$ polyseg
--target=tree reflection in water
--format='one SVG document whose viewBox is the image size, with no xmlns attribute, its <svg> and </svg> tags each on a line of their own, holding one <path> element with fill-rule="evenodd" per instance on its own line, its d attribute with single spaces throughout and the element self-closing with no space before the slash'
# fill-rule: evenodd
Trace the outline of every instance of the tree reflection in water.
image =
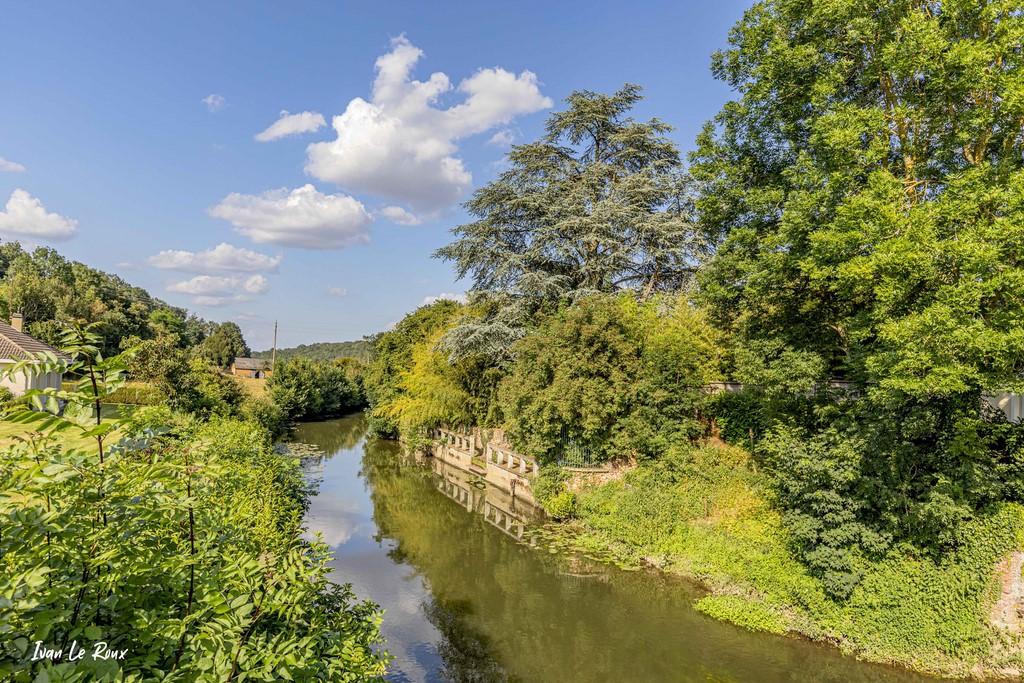
<svg viewBox="0 0 1024 683">
<path fill-rule="evenodd" d="M 626 572 L 581 558 L 551 554 L 520 543 L 438 490 L 461 485 L 454 473 L 446 480 L 402 453 L 396 443 L 370 439 L 325 465 L 335 469 L 333 489 L 320 495 L 359 497 L 361 513 L 376 527 L 360 542 L 358 536 L 336 549 L 340 581 L 356 576 L 371 590 L 367 596 L 392 609 L 392 625 L 409 640 L 392 643 L 404 650 L 407 679 L 398 671 L 391 680 L 439 680 L 461 683 L 576 681 L 718 681 L 858 683 L 904 683 L 928 680 L 905 671 L 863 664 L 825 647 L 782 637 L 753 633 L 705 617 L 691 608 L 701 591 L 687 582 L 653 572 Z M 336 430 L 321 447 L 358 440 L 362 419 L 330 422 L 323 435 Z M 484 492 L 461 489 L 460 497 L 476 510 Z M 310 441 L 306 424 L 300 440 Z M 349 471 L 344 485 L 340 472 Z"/>
</svg>

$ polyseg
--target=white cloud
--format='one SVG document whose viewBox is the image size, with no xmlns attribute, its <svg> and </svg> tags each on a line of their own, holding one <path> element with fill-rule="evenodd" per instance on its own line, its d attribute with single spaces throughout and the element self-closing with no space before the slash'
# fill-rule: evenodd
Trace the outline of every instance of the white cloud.
<svg viewBox="0 0 1024 683">
<path fill-rule="evenodd" d="M 257 141 L 266 142 L 288 136 L 292 136 L 316 131 L 325 126 L 326 122 L 322 114 L 315 112 L 303 112 L 296 114 L 290 114 L 286 111 L 282 111 L 279 119 L 262 132 L 254 136 Z"/>
<path fill-rule="evenodd" d="M 193 295 L 195 304 L 209 306 L 218 306 L 230 301 L 239 302 L 248 301 L 253 294 L 262 294 L 266 292 L 268 281 L 263 275 L 256 274 L 248 277 L 240 276 L 217 276 L 201 275 L 185 281 L 174 282 L 167 286 L 167 291 L 184 294 Z"/>
<path fill-rule="evenodd" d="M 237 247 L 226 243 L 222 243 L 213 248 L 202 252 L 195 252 L 176 250 L 164 250 L 146 260 L 147 264 L 155 268 L 176 270 L 184 272 L 203 274 L 214 272 L 241 272 L 250 273 L 265 272 L 272 273 L 277 272 L 282 259 L 281 255 L 274 257 L 251 250 Z"/>
<path fill-rule="evenodd" d="M 419 305 L 420 307 L 430 305 L 440 300 L 445 300 L 456 301 L 462 303 L 467 303 L 467 297 L 465 293 L 462 294 L 448 293 L 443 292 L 436 296 L 426 296 Z"/>
<path fill-rule="evenodd" d="M 504 148 L 510 147 L 513 143 L 515 138 L 514 134 L 508 129 L 502 129 L 494 134 L 488 139 L 487 143 L 496 146 Z"/>
<path fill-rule="evenodd" d="M 227 106 L 227 100 L 222 96 L 216 93 L 212 93 L 200 101 L 205 104 L 210 112 L 219 112 Z"/>
<path fill-rule="evenodd" d="M 0 156 L 0 171 L 17 172 L 26 172 L 26 167 L 21 164 L 7 160 Z"/>
<path fill-rule="evenodd" d="M 369 242 L 368 227 L 372 219 L 360 201 L 345 195 L 325 195 L 316 190 L 312 184 L 289 191 L 284 188 L 255 195 L 232 193 L 208 211 L 210 215 L 229 221 L 237 231 L 258 243 L 269 243 L 292 247 L 312 249 L 342 248 Z"/>
<path fill-rule="evenodd" d="M 69 240 L 77 235 L 77 221 L 54 213 L 48 213 L 40 201 L 21 189 L 15 189 L 8 200 L 4 211 L 0 213 L 0 235 L 31 238 L 54 241 Z"/>
<path fill-rule="evenodd" d="M 389 206 L 380 210 L 376 213 L 393 223 L 400 225 L 418 225 L 422 222 L 421 218 L 401 207 L 397 206 Z"/>
<path fill-rule="evenodd" d="M 348 294 L 348 290 L 345 288 L 341 288 L 330 286 L 328 286 L 327 290 L 330 295 L 337 297 L 346 297 Z"/>
<path fill-rule="evenodd" d="M 550 107 L 553 101 L 542 95 L 535 75 L 527 70 L 517 75 L 501 68 L 481 69 L 454 88 L 445 73 L 435 73 L 425 82 L 410 79 L 413 68 L 423 53 L 403 36 L 393 40 L 390 52 L 378 58 L 370 102 L 358 97 L 350 101 L 344 113 L 333 118 L 332 125 L 337 135 L 336 140 L 308 145 L 306 171 L 319 179 L 336 183 L 350 191 L 367 192 L 408 205 L 419 214 L 440 210 L 462 199 L 470 187 L 473 179 L 458 156 L 457 140 L 509 123 L 514 117 Z M 439 96 L 454 90 L 466 96 L 463 102 L 445 109 L 436 107 Z"/>
</svg>

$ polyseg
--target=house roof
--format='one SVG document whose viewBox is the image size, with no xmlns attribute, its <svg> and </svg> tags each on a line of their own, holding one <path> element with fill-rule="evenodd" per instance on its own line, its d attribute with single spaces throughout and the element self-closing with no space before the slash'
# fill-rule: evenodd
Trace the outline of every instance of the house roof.
<svg viewBox="0 0 1024 683">
<path fill-rule="evenodd" d="M 59 359 L 70 360 L 70 356 L 59 351 L 50 345 L 16 329 L 7 323 L 0 321 L 0 359 L 9 359 L 17 361 L 28 360 L 31 354 L 42 352 L 48 352 L 56 354 Z"/>
<path fill-rule="evenodd" d="M 243 358 L 235 358 L 234 363 L 234 368 L 240 370 L 266 370 L 270 369 L 270 361 L 265 359 Z"/>
</svg>

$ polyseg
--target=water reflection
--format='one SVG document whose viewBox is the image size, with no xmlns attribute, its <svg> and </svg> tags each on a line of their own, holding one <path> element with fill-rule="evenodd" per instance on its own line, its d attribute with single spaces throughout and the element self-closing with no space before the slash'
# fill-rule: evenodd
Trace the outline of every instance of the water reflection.
<svg viewBox="0 0 1024 683">
<path fill-rule="evenodd" d="M 500 491 L 478 488 L 467 475 L 431 459 L 419 464 L 402 454 L 394 442 L 360 441 L 364 423 L 358 417 L 300 425 L 295 439 L 319 445 L 332 456 L 323 461 L 321 491 L 310 504 L 309 529 L 321 529 L 336 551 L 336 581 L 351 582 L 357 594 L 374 600 L 386 609 L 383 628 L 394 661 L 392 680 L 471 682 L 621 681 L 894 682 L 931 680 L 904 671 L 861 663 L 839 655 L 835 650 L 792 639 L 752 633 L 707 618 L 691 609 L 699 591 L 688 583 L 654 573 L 626 572 L 578 558 L 566 558 L 529 546 L 523 531 L 532 520 L 532 512 Z"/>
</svg>

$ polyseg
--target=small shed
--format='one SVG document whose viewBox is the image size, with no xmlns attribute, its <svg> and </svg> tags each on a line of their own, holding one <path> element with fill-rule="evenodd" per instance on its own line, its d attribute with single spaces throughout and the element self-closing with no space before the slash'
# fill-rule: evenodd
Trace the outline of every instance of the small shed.
<svg viewBox="0 0 1024 683">
<path fill-rule="evenodd" d="M 21 314 L 16 313 L 11 316 L 11 324 L 0 321 L 0 370 L 4 370 L 14 364 L 32 358 L 36 353 L 49 352 L 64 360 L 70 360 L 70 357 L 48 344 L 29 335 L 22 331 L 23 319 Z M 48 388 L 60 388 L 63 380 L 62 373 L 52 372 L 37 374 L 24 372 L 2 377 L 0 385 L 7 388 L 16 396 L 20 396 L 29 390 L 40 390 Z"/>
<path fill-rule="evenodd" d="M 262 379 L 268 378 L 272 375 L 271 361 L 265 359 L 243 358 L 235 358 L 231 367 L 231 374 L 238 377 Z"/>
</svg>

